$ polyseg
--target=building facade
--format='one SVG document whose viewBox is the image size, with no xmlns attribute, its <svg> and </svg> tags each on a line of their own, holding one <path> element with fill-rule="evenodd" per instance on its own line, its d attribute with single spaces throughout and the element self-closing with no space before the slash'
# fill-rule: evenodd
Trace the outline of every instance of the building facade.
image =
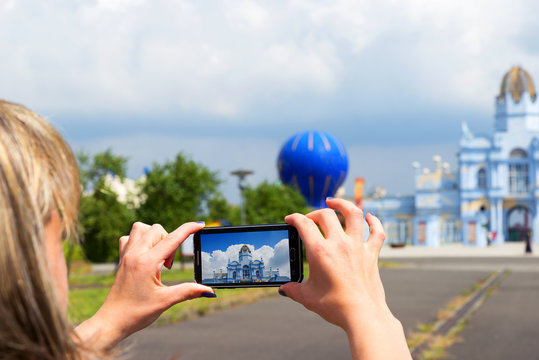
<svg viewBox="0 0 539 360">
<path fill-rule="evenodd" d="M 253 260 L 251 251 L 247 245 L 243 245 L 238 254 L 238 260 L 230 261 L 229 259 L 226 272 L 214 272 L 212 279 L 208 279 L 204 280 L 214 283 L 230 283 L 253 282 L 265 282 L 286 281 L 290 279 L 281 277 L 279 273 L 279 268 L 266 270 L 264 262 L 262 258 Z"/>
<path fill-rule="evenodd" d="M 495 114 L 493 137 L 475 136 L 463 122 L 458 157 L 458 171 L 451 172 L 447 163 L 443 163 L 440 157 L 434 156 L 435 169 L 421 169 L 419 164 L 415 162 L 415 195 L 402 197 L 380 196 L 364 200 L 364 208 L 378 215 L 382 220 L 386 229 L 388 243 L 411 243 L 424 246 L 438 246 L 444 243 L 459 242 L 473 246 L 485 246 L 490 243 L 501 244 L 507 241 L 530 241 L 539 245 L 539 104 L 532 79 L 526 71 L 519 67 L 514 67 L 507 72 L 503 78 L 499 93 L 495 100 Z"/>
</svg>

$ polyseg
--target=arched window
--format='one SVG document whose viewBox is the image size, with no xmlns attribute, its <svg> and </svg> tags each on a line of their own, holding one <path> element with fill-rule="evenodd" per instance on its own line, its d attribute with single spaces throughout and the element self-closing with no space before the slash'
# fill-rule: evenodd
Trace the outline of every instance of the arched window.
<svg viewBox="0 0 539 360">
<path fill-rule="evenodd" d="M 515 148 L 510 153 L 510 161 L 513 160 L 514 162 L 509 162 L 509 193 L 520 193 L 527 192 L 529 187 L 529 167 L 527 163 L 517 160 L 528 158 L 527 153 L 523 149 Z"/>
<path fill-rule="evenodd" d="M 243 279 L 247 279 L 250 278 L 249 266 L 245 265 L 243 267 Z"/>
<path fill-rule="evenodd" d="M 510 153 L 509 157 L 512 158 L 525 158 L 527 157 L 527 153 L 525 150 L 518 148 L 514 148 Z"/>
<path fill-rule="evenodd" d="M 480 189 L 486 189 L 487 187 L 487 174 L 485 169 L 484 168 L 480 168 L 477 174 L 477 187 Z"/>
</svg>

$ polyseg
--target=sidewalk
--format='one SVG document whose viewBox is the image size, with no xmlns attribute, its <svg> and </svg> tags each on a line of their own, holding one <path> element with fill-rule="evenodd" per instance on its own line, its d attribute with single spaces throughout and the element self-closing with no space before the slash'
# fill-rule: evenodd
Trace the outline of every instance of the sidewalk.
<svg viewBox="0 0 539 360">
<path fill-rule="evenodd" d="M 387 245 L 382 248 L 380 255 L 380 259 L 401 258 L 436 257 L 518 257 L 522 258 L 527 257 L 539 257 L 539 247 L 535 248 L 533 254 L 524 254 L 524 243 L 505 243 L 502 245 L 493 245 L 489 247 L 478 247 L 466 246 L 462 244 L 446 244 L 436 248 L 408 245 L 403 248 L 392 248 Z"/>
</svg>

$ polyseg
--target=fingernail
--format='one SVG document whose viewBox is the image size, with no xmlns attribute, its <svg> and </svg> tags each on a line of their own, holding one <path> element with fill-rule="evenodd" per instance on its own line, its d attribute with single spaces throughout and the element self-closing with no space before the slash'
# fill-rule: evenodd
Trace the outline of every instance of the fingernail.
<svg viewBox="0 0 539 360">
<path fill-rule="evenodd" d="M 210 292 L 203 292 L 201 295 L 201 297 L 208 298 L 215 298 L 218 296 L 214 293 Z"/>
<path fill-rule="evenodd" d="M 198 221 L 195 223 L 202 224 L 204 227 L 205 225 L 205 221 Z"/>
<path fill-rule="evenodd" d="M 170 267 L 167 267 L 170 271 L 174 262 L 174 258 L 173 258 L 169 266 Z"/>
<path fill-rule="evenodd" d="M 334 197 L 326 197 L 326 201 L 334 199 Z"/>
<path fill-rule="evenodd" d="M 287 297 L 286 293 L 281 289 L 279 287 L 278 293 L 282 296 Z"/>
</svg>

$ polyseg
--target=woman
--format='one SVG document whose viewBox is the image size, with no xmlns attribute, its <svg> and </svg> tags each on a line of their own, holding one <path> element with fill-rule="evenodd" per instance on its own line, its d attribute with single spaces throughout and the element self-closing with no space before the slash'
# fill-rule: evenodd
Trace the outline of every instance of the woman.
<svg viewBox="0 0 539 360">
<path fill-rule="evenodd" d="M 69 147 L 59 134 L 44 120 L 25 107 L 0 100 L 0 271 L 2 283 L 0 287 L 0 359 L 72 359 L 105 357 L 113 353 L 114 346 L 129 335 L 151 324 L 162 312 L 178 302 L 200 297 L 216 297 L 212 288 L 198 284 L 188 283 L 167 287 L 160 282 L 161 266 L 170 266 L 174 253 L 184 239 L 205 225 L 198 223 L 186 223 L 169 234 L 159 225 L 134 224 L 130 234 L 120 239 L 120 263 L 114 283 L 104 304 L 94 316 L 73 329 L 66 317 L 67 295 L 66 266 L 62 249 L 62 239 L 75 234 L 80 188 L 76 161 Z M 410 358 L 401 325 L 391 314 L 387 306 L 377 267 L 378 253 L 385 237 L 380 223 L 373 215 L 367 215 L 371 235 L 366 243 L 361 242 L 363 219 L 361 211 L 349 202 L 330 198 L 326 205 L 344 214 L 347 226 L 343 231 L 333 211 L 327 209 L 315 211 L 306 216 L 294 214 L 287 217 L 286 221 L 297 228 L 304 240 L 311 273 L 309 278 L 304 284 L 290 283 L 281 287 L 280 292 L 344 329 L 348 335 L 355 359 Z"/>
</svg>

